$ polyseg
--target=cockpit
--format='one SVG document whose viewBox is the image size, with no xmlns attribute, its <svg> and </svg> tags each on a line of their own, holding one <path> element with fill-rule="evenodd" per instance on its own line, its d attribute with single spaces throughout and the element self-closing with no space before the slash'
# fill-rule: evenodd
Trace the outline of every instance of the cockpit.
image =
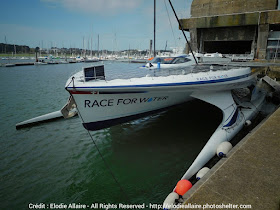
<svg viewBox="0 0 280 210">
<path fill-rule="evenodd" d="M 191 61 L 193 61 L 189 58 L 184 56 L 180 57 L 156 57 L 152 60 L 151 61 L 150 63 L 154 63 L 169 64 L 174 64 L 185 63 Z"/>
</svg>

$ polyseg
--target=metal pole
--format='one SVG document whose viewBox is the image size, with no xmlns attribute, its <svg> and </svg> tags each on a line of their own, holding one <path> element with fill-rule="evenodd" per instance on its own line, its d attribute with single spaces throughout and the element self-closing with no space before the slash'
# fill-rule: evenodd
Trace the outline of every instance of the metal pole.
<svg viewBox="0 0 280 210">
<path fill-rule="evenodd" d="M 154 57 L 156 57 L 156 0 L 154 0 Z"/>
<path fill-rule="evenodd" d="M 277 45 L 277 46 L 274 57 L 274 63 L 276 59 L 277 57 L 278 59 L 278 55 L 279 43 L 279 39 Z"/>
<path fill-rule="evenodd" d="M 170 0 L 169 1 L 170 5 L 178 22 L 179 26 L 181 30 L 188 45 L 194 59 L 196 63 L 197 65 L 198 63 L 194 55 L 191 47 L 185 34 L 182 26 L 179 20 L 172 4 Z"/>
<path fill-rule="evenodd" d="M 99 33 L 98 36 L 98 57 L 100 60 L 99 47 Z"/>
</svg>

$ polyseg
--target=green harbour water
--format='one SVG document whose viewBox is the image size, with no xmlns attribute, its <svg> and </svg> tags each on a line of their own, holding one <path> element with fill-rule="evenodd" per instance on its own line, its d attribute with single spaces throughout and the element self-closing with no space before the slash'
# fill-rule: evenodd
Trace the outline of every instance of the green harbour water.
<svg viewBox="0 0 280 210">
<path fill-rule="evenodd" d="M 66 82 L 69 77 L 84 66 L 93 65 L 86 63 L 78 63 L 76 64 L 67 64 L 12 67 L 8 68 L 4 67 L 0 68 L 0 174 L 1 183 L 0 188 L 0 209 L 28 209 L 30 204 L 44 204 L 49 205 L 53 203 L 59 204 L 63 203 L 67 205 L 71 203 L 91 205 L 95 203 L 112 204 L 122 203 L 127 204 L 162 204 L 165 198 L 173 189 L 221 121 L 221 114 L 217 108 L 200 101 L 192 101 L 154 115 L 91 133 L 106 161 L 123 189 L 122 191 L 111 176 L 87 132 L 83 127 L 79 118 L 63 119 L 37 125 L 32 127 L 16 130 L 15 124 L 40 115 L 59 110 L 65 104 L 69 96 L 68 92 L 64 88 Z M 141 64 L 133 64 L 113 62 L 105 62 L 105 74 L 139 74 Z"/>
</svg>

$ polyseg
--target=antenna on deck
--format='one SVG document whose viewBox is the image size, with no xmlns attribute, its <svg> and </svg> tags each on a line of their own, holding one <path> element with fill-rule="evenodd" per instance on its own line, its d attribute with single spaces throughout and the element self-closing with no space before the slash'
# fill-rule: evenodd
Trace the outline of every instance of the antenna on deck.
<svg viewBox="0 0 280 210">
<path fill-rule="evenodd" d="M 171 2 L 171 0 L 169 0 L 170 5 L 178 22 L 180 28 L 182 32 L 187 43 L 189 48 L 196 63 L 197 64 L 198 64 L 197 59 L 195 57 L 191 47 L 185 34 L 182 26 L 178 18 L 173 6 Z"/>
</svg>

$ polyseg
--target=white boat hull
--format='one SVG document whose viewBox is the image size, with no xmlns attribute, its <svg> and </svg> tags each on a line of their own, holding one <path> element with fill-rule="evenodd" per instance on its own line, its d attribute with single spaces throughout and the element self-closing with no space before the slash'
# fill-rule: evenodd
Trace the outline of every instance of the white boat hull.
<svg viewBox="0 0 280 210">
<path fill-rule="evenodd" d="M 97 130 L 145 116 L 172 106 L 180 104 L 195 98 L 191 96 L 194 92 L 201 91 L 209 91 L 230 90 L 251 85 L 255 81 L 249 68 L 244 68 L 219 72 L 217 71 L 203 72 L 185 75 L 173 75 L 165 77 L 149 77 L 126 79 L 120 79 L 108 81 L 78 82 L 81 81 L 81 75 L 77 74 L 76 77 L 80 79 L 75 79 L 74 82 L 69 79 L 66 88 L 74 98 L 78 108 L 79 114 L 82 119 L 84 127 L 89 130 Z"/>
<path fill-rule="evenodd" d="M 186 92 L 169 92 L 155 91 L 157 92 L 139 93 L 128 93 L 120 94 L 116 93 L 104 94 L 75 94 L 73 91 L 72 93 L 75 99 L 81 118 L 82 118 L 84 127 L 89 130 L 97 130 L 115 125 L 139 118 L 162 110 L 168 107 L 183 103 L 189 100 L 191 100 L 190 93 Z"/>
<path fill-rule="evenodd" d="M 146 64 L 146 68 L 153 69 L 165 69 L 180 68 L 184 68 L 188 67 L 191 68 L 193 64 L 194 66 L 195 62 L 194 61 L 192 62 L 177 64 L 162 64 L 152 63 L 151 62 L 152 66 L 150 66 L 150 63 Z"/>
</svg>

